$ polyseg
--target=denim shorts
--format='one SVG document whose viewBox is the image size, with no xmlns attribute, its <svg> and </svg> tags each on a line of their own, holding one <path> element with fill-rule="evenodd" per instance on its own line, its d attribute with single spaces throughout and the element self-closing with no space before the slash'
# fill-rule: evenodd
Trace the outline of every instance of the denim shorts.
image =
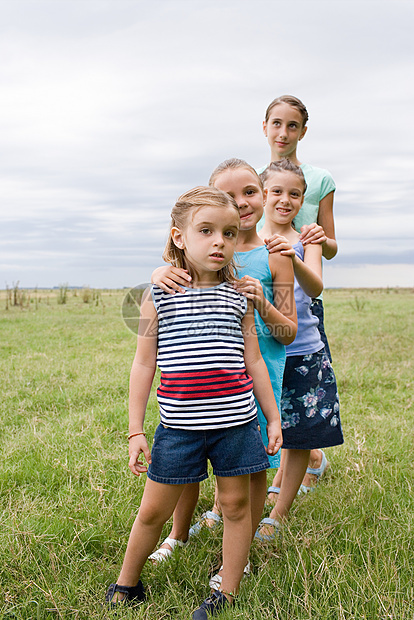
<svg viewBox="0 0 414 620">
<path fill-rule="evenodd" d="M 174 429 L 166 427 L 161 424 L 157 427 L 151 452 L 151 463 L 148 468 L 147 477 L 156 482 L 164 484 L 184 484 L 200 482 L 208 477 L 207 460 L 211 462 L 214 475 L 224 477 L 239 476 L 258 472 L 269 468 L 269 462 L 258 427 L 257 417 L 250 422 L 241 425 L 211 430 L 190 430 Z"/>
</svg>

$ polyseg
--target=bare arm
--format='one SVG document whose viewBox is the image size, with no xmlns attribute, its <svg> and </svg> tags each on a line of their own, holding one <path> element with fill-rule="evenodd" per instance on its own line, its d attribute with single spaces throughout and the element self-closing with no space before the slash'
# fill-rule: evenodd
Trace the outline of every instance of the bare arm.
<svg viewBox="0 0 414 620">
<path fill-rule="evenodd" d="M 279 333 L 283 334 L 283 338 L 277 338 L 282 344 L 287 345 L 293 342 L 296 336 L 297 330 L 297 320 L 296 307 L 294 295 L 294 275 L 292 262 L 289 256 L 284 256 L 280 253 L 269 254 L 269 265 L 273 280 L 273 288 L 274 304 L 277 310 L 280 321 Z"/>
<path fill-rule="evenodd" d="M 156 368 L 157 340 L 157 313 L 148 289 L 147 289 L 142 303 L 138 333 L 137 350 L 134 358 L 130 375 L 129 402 L 129 434 L 143 433 L 146 408 Z M 144 435 L 139 434 L 129 439 L 129 467 L 134 474 L 138 475 L 148 469 L 138 459 L 142 451 L 147 462 L 151 462 L 150 450 Z"/>
<path fill-rule="evenodd" d="M 321 200 L 319 206 L 318 219 L 318 223 L 324 230 L 327 238 L 325 242 L 322 246 L 322 254 L 326 259 L 330 260 L 337 254 L 338 248 L 335 235 L 335 230 L 333 209 L 334 197 L 334 192 L 332 191 Z"/>
<path fill-rule="evenodd" d="M 177 291 L 181 293 L 186 293 L 182 286 L 188 286 L 192 279 L 186 270 L 175 267 L 171 265 L 156 267 L 151 276 L 151 283 L 158 285 L 162 290 L 173 295 Z"/>
<path fill-rule="evenodd" d="M 277 252 L 286 257 L 291 257 L 295 276 L 299 284 L 306 294 L 312 297 L 317 297 L 323 289 L 321 261 L 322 253 L 322 247 L 321 242 L 314 242 L 314 244 L 304 245 L 304 250 L 305 254 L 304 261 L 297 257 L 294 249 L 291 243 L 286 237 L 279 235 L 274 235 L 270 238 L 265 240 L 265 242 L 271 244 L 272 252 L 270 260 L 274 260 L 275 253 Z M 324 236 L 323 230 L 318 224 L 313 224 L 316 228 L 321 230 Z"/>
<path fill-rule="evenodd" d="M 295 324 L 276 308 L 265 296 L 261 282 L 257 279 L 250 276 L 244 276 L 236 285 L 237 290 L 253 302 L 255 308 L 259 313 L 263 321 L 268 328 L 273 337 L 282 344 L 286 345 L 293 341 L 296 334 L 296 328 Z"/>
<path fill-rule="evenodd" d="M 269 302 L 265 296 L 260 281 L 250 276 L 244 276 L 236 285 L 237 290 L 253 301 L 254 306 L 275 339 L 282 344 L 287 345 L 292 343 L 296 336 L 297 330 L 297 324 L 296 307 L 294 297 L 294 284 L 292 263 L 289 257 L 282 256 L 280 252 L 280 245 L 278 250 L 274 250 L 275 254 L 269 254 L 269 265 L 272 276 L 274 303 Z"/>
<path fill-rule="evenodd" d="M 291 333 L 284 344 L 290 344 L 294 340 L 297 330 L 297 321 L 296 308 L 294 296 L 294 275 L 291 261 L 288 256 L 284 256 L 281 254 L 274 254 L 269 257 L 269 264 L 273 278 L 273 285 L 274 303 L 279 312 L 285 318 L 283 323 L 286 333 Z"/>
<path fill-rule="evenodd" d="M 333 210 L 334 194 L 333 191 L 328 194 L 320 201 L 319 206 L 318 218 L 317 222 L 309 225 L 302 226 L 301 230 L 300 239 L 304 246 L 311 244 L 322 244 L 322 255 L 329 260 L 333 258 L 337 253 L 338 248 L 335 236 L 335 231 Z"/>
<path fill-rule="evenodd" d="M 292 256 L 292 260 L 296 278 L 303 291 L 310 297 L 317 297 L 322 292 L 323 287 L 321 261 L 322 253 L 322 249 L 320 244 L 311 245 L 311 244 L 304 247 L 304 258 L 303 262 L 297 255 Z"/>
<path fill-rule="evenodd" d="M 268 454 L 274 455 L 282 445 L 282 438 L 280 417 L 274 395 L 266 365 L 261 355 L 256 333 L 255 327 L 253 306 L 252 302 L 248 302 L 248 309 L 242 322 L 244 339 L 245 351 L 244 356 L 247 373 L 252 377 L 253 381 L 254 394 L 259 403 L 267 422 L 268 445 L 267 450 Z"/>
</svg>

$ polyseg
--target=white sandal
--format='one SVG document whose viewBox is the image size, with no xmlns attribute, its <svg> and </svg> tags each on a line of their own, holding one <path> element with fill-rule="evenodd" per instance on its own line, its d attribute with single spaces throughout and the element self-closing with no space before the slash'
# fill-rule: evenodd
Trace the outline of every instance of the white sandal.
<svg viewBox="0 0 414 620">
<path fill-rule="evenodd" d="M 162 561 L 169 559 L 172 555 L 173 551 L 176 546 L 181 547 L 185 547 L 189 541 L 184 542 L 180 540 L 167 537 L 162 544 L 167 544 L 171 547 L 170 549 L 166 548 L 161 548 L 161 547 L 151 554 L 148 559 L 152 561 L 152 562 L 156 564 Z"/>
<path fill-rule="evenodd" d="M 222 582 L 222 577 L 219 573 L 223 568 L 223 566 L 221 566 L 218 573 L 211 577 L 209 581 L 209 585 L 212 590 L 219 590 L 221 586 Z M 243 578 L 246 577 L 250 576 L 250 562 L 249 560 L 245 567 L 243 573 Z"/>
</svg>

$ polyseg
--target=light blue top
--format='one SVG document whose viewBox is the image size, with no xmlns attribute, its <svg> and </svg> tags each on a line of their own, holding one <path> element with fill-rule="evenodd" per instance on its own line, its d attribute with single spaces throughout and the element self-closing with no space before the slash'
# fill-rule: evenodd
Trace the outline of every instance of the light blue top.
<svg viewBox="0 0 414 620">
<path fill-rule="evenodd" d="M 289 357 L 297 355 L 305 355 L 317 352 L 324 347 L 318 328 L 319 321 L 317 317 L 313 315 L 310 308 L 312 301 L 310 297 L 302 290 L 295 276 L 294 285 L 294 294 L 297 312 L 298 326 L 296 338 L 291 344 L 286 346 L 286 355 Z M 299 240 L 293 247 L 297 256 L 303 261 L 304 256 L 304 249 L 302 244 Z"/>
<path fill-rule="evenodd" d="M 255 311 L 255 321 L 260 350 L 267 367 L 277 405 L 280 412 L 280 403 L 283 377 L 286 355 L 286 347 L 274 338 L 256 310 Z M 236 263 L 239 267 L 238 272 L 240 277 L 247 275 L 256 278 L 261 282 L 266 299 L 273 304 L 273 280 L 269 265 L 269 253 L 264 245 L 245 252 L 236 252 L 235 257 Z M 267 447 L 266 420 L 256 400 L 258 416 L 263 442 Z M 274 456 L 267 455 L 271 466 L 275 468 L 280 466 L 280 451 Z"/>
</svg>

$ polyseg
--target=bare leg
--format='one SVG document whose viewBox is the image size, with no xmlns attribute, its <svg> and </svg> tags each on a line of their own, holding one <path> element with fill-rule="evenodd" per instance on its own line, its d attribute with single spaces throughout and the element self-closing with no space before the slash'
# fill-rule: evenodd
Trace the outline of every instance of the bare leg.
<svg viewBox="0 0 414 620">
<path fill-rule="evenodd" d="M 310 452 L 308 467 L 313 468 L 319 468 L 322 463 L 322 453 L 320 449 L 312 449 Z M 305 486 L 310 487 L 316 484 L 318 479 L 315 474 L 309 474 L 305 472 L 305 474 L 302 482 Z"/>
<path fill-rule="evenodd" d="M 170 517 L 183 489 L 183 485 L 169 485 L 157 483 L 147 478 L 140 509 L 132 527 L 121 571 L 117 583 L 121 585 L 132 587 L 136 585 L 138 581 L 145 562 L 157 543 L 163 526 Z M 122 594 L 117 598 L 123 598 Z"/>
<path fill-rule="evenodd" d="M 262 516 L 266 494 L 267 483 L 266 470 L 264 470 L 250 475 L 250 503 L 252 527 L 252 540 Z M 218 500 L 217 494 L 218 496 L 217 484 L 216 486 L 215 495 L 216 495 L 214 508 L 217 506 Z M 221 576 L 222 571 L 218 572 Z"/>
<path fill-rule="evenodd" d="M 212 512 L 220 516 L 222 511 L 220 506 L 217 481 L 216 479 L 215 489 L 214 504 L 211 510 L 211 512 Z M 206 519 L 206 525 L 209 527 L 214 527 L 216 524 L 216 522 L 210 519 Z"/>
<path fill-rule="evenodd" d="M 175 540 L 186 542 L 188 538 L 188 532 L 191 524 L 191 520 L 198 500 L 199 492 L 199 483 L 186 484 L 175 509 L 173 516 L 173 525 L 169 537 Z M 217 482 L 215 488 L 215 497 L 214 504 L 212 511 L 219 515 L 221 514 L 221 509 L 219 503 L 218 497 Z M 216 525 L 216 522 L 210 519 L 205 519 L 205 524 L 209 527 Z M 171 546 L 167 543 L 162 543 L 160 549 L 167 549 L 171 550 Z"/>
<path fill-rule="evenodd" d="M 280 466 L 277 471 L 272 483 L 272 486 L 280 488 L 282 483 L 285 459 L 286 454 L 286 450 L 282 449 L 281 454 Z M 278 497 L 278 493 L 268 493 L 268 500 L 270 504 L 276 504 Z"/>
<path fill-rule="evenodd" d="M 199 483 L 194 483 L 185 485 L 176 506 L 173 515 L 173 523 L 171 531 L 169 535 L 170 538 L 186 542 L 188 538 L 188 532 L 191 524 L 191 520 L 199 497 Z M 163 543 L 160 548 L 172 549 L 168 543 Z"/>
<path fill-rule="evenodd" d="M 312 449 L 309 456 L 308 467 L 317 469 L 321 466 L 322 460 L 322 453 L 320 449 Z M 287 451 L 282 449 L 281 458 L 281 464 L 273 481 L 271 486 L 281 487 L 283 475 L 284 467 L 285 455 Z M 302 482 L 306 487 L 311 487 L 317 483 L 318 477 L 314 474 L 309 474 L 305 472 Z M 276 504 L 279 495 L 274 493 L 269 493 L 268 498 L 269 503 Z"/>
<path fill-rule="evenodd" d="M 308 464 L 310 450 L 286 450 L 284 469 L 280 493 L 277 502 L 270 515 L 271 517 L 279 521 L 286 520 L 289 512 L 301 483 Z"/>
<path fill-rule="evenodd" d="M 270 517 L 281 523 L 286 520 L 289 512 L 301 483 L 308 464 L 310 450 L 289 450 L 286 451 L 281 488 L 276 504 L 270 513 Z M 260 530 L 261 534 L 271 535 L 274 532 L 272 526 L 263 526 Z"/>
<path fill-rule="evenodd" d="M 228 593 L 237 593 L 247 560 L 251 541 L 251 533 L 252 529 L 251 520 L 250 493 L 250 475 L 230 477 L 217 477 L 219 501 L 222 508 L 224 525 L 223 538 L 223 568 L 221 589 L 231 602 L 232 598 Z"/>
<path fill-rule="evenodd" d="M 266 496 L 267 482 L 266 470 L 250 475 L 251 480 L 250 485 L 250 499 L 251 509 L 252 531 L 252 540 L 262 516 Z"/>
<path fill-rule="evenodd" d="M 186 541 L 188 537 L 188 531 L 190 527 L 193 514 L 198 501 L 199 489 L 199 484 L 194 485 L 186 485 L 186 486 L 174 512 L 173 525 L 170 535 L 171 538 Z M 221 516 L 221 509 L 218 497 L 218 494 L 217 482 L 216 481 L 214 503 L 211 512 Z M 213 528 L 217 523 L 217 521 L 208 518 L 204 518 L 202 523 L 209 527 Z M 196 487 L 196 489 L 186 488 L 188 487 Z"/>
</svg>

